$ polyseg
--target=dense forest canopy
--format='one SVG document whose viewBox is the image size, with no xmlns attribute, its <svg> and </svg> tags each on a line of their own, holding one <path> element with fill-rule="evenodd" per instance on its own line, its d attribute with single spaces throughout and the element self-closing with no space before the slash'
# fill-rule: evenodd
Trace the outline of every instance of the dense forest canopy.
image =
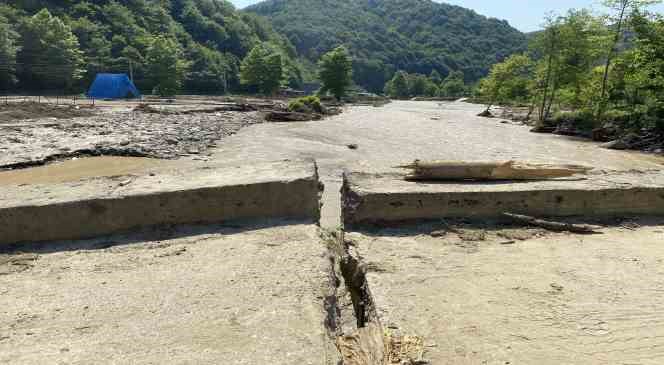
<svg viewBox="0 0 664 365">
<path fill-rule="evenodd" d="M 90 1 L 68 0 L 19 0 L 0 6 L 0 85 L 4 89 L 42 90 L 46 89 L 80 91 L 100 72 L 132 72 L 138 86 L 146 92 L 157 86 L 149 74 L 151 60 L 167 58 L 150 52 L 170 52 L 177 56 L 178 70 L 182 71 L 184 89 L 189 92 L 208 93 L 220 93 L 240 87 L 239 72 L 240 62 L 252 48 L 261 43 L 265 43 L 279 50 L 285 60 L 288 82 L 297 85 L 301 80 L 299 68 L 295 62 L 295 50 L 286 38 L 276 33 L 267 21 L 253 14 L 236 11 L 232 4 L 224 0 L 100 0 Z"/>
<path fill-rule="evenodd" d="M 265 16 L 270 20 L 275 29 L 288 38 L 303 59 L 303 64 L 314 65 L 321 55 L 341 44 L 349 48 L 354 60 L 354 81 L 370 91 L 382 92 L 386 83 L 399 70 L 415 74 L 429 75 L 435 70 L 444 78 L 454 71 L 462 71 L 467 82 L 473 82 L 486 75 L 491 65 L 501 61 L 510 55 L 526 50 L 526 35 L 511 27 L 507 22 L 482 16 L 468 9 L 426 0 L 269 0 L 250 7 L 246 11 Z"/>
</svg>

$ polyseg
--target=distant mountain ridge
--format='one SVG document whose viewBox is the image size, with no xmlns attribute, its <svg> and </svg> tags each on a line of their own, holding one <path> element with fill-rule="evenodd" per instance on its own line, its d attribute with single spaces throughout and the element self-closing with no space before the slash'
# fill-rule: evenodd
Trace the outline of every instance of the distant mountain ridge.
<svg viewBox="0 0 664 365">
<path fill-rule="evenodd" d="M 300 56 L 312 64 L 324 53 L 340 44 L 347 45 L 354 58 L 355 82 L 372 91 L 381 91 L 386 81 L 399 69 L 414 73 L 429 74 L 433 69 L 445 76 L 452 71 L 461 70 L 467 81 L 472 82 L 486 75 L 491 65 L 501 61 L 508 56 L 526 49 L 527 36 L 504 21 L 483 16 L 465 8 L 426 0 L 268 0 L 246 8 L 244 11 L 258 14 L 268 18 L 276 31 L 287 37 L 297 50 Z"/>
</svg>

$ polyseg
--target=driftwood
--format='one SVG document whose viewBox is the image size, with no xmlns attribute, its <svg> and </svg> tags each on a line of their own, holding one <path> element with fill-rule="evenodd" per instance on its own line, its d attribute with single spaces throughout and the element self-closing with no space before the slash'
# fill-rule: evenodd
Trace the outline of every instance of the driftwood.
<svg viewBox="0 0 664 365">
<path fill-rule="evenodd" d="M 555 178 L 567 177 L 588 172 L 592 168 L 575 165 L 554 165 L 518 163 L 513 161 L 505 162 L 457 162 L 439 161 L 425 162 L 417 160 L 412 164 L 397 167 L 400 168 L 409 169 L 413 171 L 405 177 L 409 180 L 498 180 L 543 180 Z"/>
<path fill-rule="evenodd" d="M 307 121 L 318 120 L 322 119 L 322 116 L 318 114 L 303 113 L 293 112 L 289 112 L 271 111 L 266 116 L 266 120 L 270 121 L 281 122 L 286 122 Z"/>
<path fill-rule="evenodd" d="M 538 219 L 530 216 L 508 213 L 504 213 L 504 216 L 508 217 L 513 220 L 522 223 L 546 229 L 547 230 L 557 232 L 568 232 L 584 234 L 598 233 L 597 231 L 598 227 L 588 225 L 578 224 L 564 223 Z"/>
</svg>

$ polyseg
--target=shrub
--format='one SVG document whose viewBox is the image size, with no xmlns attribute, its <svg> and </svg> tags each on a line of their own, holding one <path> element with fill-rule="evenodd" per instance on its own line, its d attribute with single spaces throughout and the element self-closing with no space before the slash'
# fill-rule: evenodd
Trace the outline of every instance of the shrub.
<svg viewBox="0 0 664 365">
<path fill-rule="evenodd" d="M 596 125 L 594 116 L 592 112 L 584 110 L 579 111 L 569 112 L 560 112 L 556 113 L 553 117 L 553 121 L 556 125 L 567 124 L 576 128 L 580 130 L 584 130 L 588 131 L 594 129 Z"/>
<path fill-rule="evenodd" d="M 306 96 L 291 101 L 288 106 L 288 110 L 292 112 L 298 112 L 309 113 L 313 112 L 321 114 L 324 112 L 323 107 L 319 98 L 315 96 Z"/>
</svg>

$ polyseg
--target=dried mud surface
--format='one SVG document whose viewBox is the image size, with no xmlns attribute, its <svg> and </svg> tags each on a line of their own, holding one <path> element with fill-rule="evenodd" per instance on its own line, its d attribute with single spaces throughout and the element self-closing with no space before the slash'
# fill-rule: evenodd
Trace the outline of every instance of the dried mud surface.
<svg viewBox="0 0 664 365">
<path fill-rule="evenodd" d="M 397 229 L 345 234 L 356 245 L 368 267 L 367 279 L 383 324 L 424 337 L 425 358 L 435 364 L 657 364 L 664 362 L 664 318 L 662 311 L 664 273 L 660 270 L 664 257 L 664 221 L 643 221 L 636 219 L 606 228 L 599 235 L 576 235 L 561 233 L 546 233 L 533 229 L 498 228 L 490 229 L 463 227 L 453 232 L 431 235 L 430 228 Z"/>
<path fill-rule="evenodd" d="M 324 324 L 326 314 L 323 301 L 329 266 L 326 247 L 320 243 L 316 226 L 293 224 L 236 228 L 228 227 L 186 227 L 85 241 L 20 247 L 24 253 L 12 252 L 0 254 L 0 363 L 5 364 L 274 364 L 333 364 L 335 355 Z"/>
</svg>

